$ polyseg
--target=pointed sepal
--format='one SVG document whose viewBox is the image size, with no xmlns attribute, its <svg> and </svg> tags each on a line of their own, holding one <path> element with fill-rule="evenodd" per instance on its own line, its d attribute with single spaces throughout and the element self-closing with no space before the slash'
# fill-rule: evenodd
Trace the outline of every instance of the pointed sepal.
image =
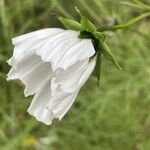
<svg viewBox="0 0 150 150">
<path fill-rule="evenodd" d="M 69 19 L 62 17 L 58 17 L 58 18 L 60 21 L 67 29 L 72 30 L 80 31 L 83 30 L 83 29 L 80 23 L 78 23 L 78 22 L 71 19 Z"/>
<path fill-rule="evenodd" d="M 101 48 L 102 52 L 106 59 L 107 59 L 111 61 L 122 71 L 122 69 L 115 58 L 114 57 L 110 49 L 106 43 L 105 42 L 101 42 Z"/>
<path fill-rule="evenodd" d="M 99 87 L 100 87 L 100 83 L 101 71 L 101 52 L 99 51 L 98 50 L 97 54 L 96 58 L 97 56 L 96 61 L 95 74 L 97 78 L 98 86 Z"/>
<path fill-rule="evenodd" d="M 96 38 L 100 41 L 104 42 L 106 37 L 106 34 L 104 33 L 98 32 L 96 31 L 93 33 Z"/>
<path fill-rule="evenodd" d="M 96 30 L 96 28 L 94 24 L 86 17 L 85 16 L 76 6 L 75 8 L 78 13 L 80 17 L 80 21 L 81 25 L 84 29 L 85 30 L 91 32 L 97 31 Z"/>
</svg>

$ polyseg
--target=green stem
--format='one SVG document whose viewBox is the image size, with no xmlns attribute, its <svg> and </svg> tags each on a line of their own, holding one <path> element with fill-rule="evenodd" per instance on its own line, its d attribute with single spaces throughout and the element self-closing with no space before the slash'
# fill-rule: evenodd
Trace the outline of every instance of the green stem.
<svg viewBox="0 0 150 150">
<path fill-rule="evenodd" d="M 145 8 L 144 8 L 141 6 L 140 6 L 137 4 L 126 1 L 121 1 L 120 4 L 126 5 L 132 7 L 143 9 L 145 10 Z"/>
<path fill-rule="evenodd" d="M 126 28 L 135 23 L 141 20 L 146 17 L 150 16 L 150 12 L 146 12 L 148 13 L 144 13 L 128 21 L 127 23 L 118 25 L 106 26 L 99 28 L 98 31 L 102 32 L 107 30 L 114 31 Z"/>
<path fill-rule="evenodd" d="M 132 1 L 143 8 L 143 9 L 150 10 L 150 6 L 145 4 L 138 0 L 132 0 Z"/>
</svg>

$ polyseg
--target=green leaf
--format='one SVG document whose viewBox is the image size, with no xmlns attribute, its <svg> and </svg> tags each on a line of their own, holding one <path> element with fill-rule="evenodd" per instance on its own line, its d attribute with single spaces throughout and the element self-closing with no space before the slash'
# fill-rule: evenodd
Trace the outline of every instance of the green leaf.
<svg viewBox="0 0 150 150">
<path fill-rule="evenodd" d="M 60 21 L 67 29 L 80 31 L 83 30 L 83 29 L 80 23 L 77 22 L 71 19 L 69 19 L 62 17 L 58 17 L 58 18 Z"/>
<path fill-rule="evenodd" d="M 110 49 L 106 43 L 105 42 L 101 42 L 101 46 L 102 50 L 101 48 L 103 54 L 105 57 L 107 59 L 111 61 L 122 71 L 122 69 L 114 57 Z"/>
<path fill-rule="evenodd" d="M 97 78 L 98 84 L 98 86 L 100 86 L 100 82 L 101 68 L 101 52 L 99 50 L 97 53 L 96 65 L 95 69 L 95 73 Z"/>
<path fill-rule="evenodd" d="M 84 16 L 83 14 L 76 6 L 75 8 L 76 10 L 80 16 L 80 20 L 81 18 L 80 22 L 83 28 L 88 31 L 92 32 L 96 31 L 96 28 L 92 22 L 86 17 L 85 18 L 85 14 Z"/>
</svg>

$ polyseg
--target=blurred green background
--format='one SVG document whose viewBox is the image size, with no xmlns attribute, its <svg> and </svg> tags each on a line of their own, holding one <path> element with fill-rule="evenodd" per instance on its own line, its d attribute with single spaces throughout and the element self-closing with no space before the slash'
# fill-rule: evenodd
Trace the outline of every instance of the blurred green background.
<svg viewBox="0 0 150 150">
<path fill-rule="evenodd" d="M 110 32 L 107 41 L 113 53 L 123 69 L 123 73 L 114 67 L 112 63 L 103 58 L 100 90 L 98 89 L 96 79 L 92 76 L 82 89 L 73 106 L 61 122 L 55 119 L 51 126 L 47 126 L 35 120 L 35 118 L 29 115 L 26 111 L 33 97 L 24 98 L 23 91 L 23 85 L 18 81 L 13 81 L 7 82 L 5 77 L 10 67 L 6 64 L 6 60 L 12 55 L 13 47 L 11 43 L 11 38 L 17 35 L 47 27 L 63 27 L 57 19 L 55 15 L 60 16 L 58 15 L 79 20 L 74 8 L 76 6 L 88 16 L 94 23 L 98 27 L 112 23 L 117 21 L 119 23 L 124 22 L 146 11 L 137 7 L 129 6 L 132 0 L 125 1 L 119 0 L 0 0 L 0 150 L 150 150 L 150 76 L 150 54 L 149 50 L 150 46 L 150 26 L 148 18 L 139 22 L 128 29 L 115 32 L 115 33 Z M 145 0 L 144 3 L 149 3 L 149 0 Z"/>
</svg>

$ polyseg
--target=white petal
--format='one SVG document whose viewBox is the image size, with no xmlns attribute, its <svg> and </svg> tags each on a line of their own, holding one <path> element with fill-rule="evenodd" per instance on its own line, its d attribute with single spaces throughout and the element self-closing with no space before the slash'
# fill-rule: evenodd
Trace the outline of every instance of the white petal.
<svg viewBox="0 0 150 150">
<path fill-rule="evenodd" d="M 35 94 L 40 87 L 47 78 L 52 78 L 53 74 L 51 70 L 51 67 L 49 63 L 43 63 L 38 65 L 29 72 L 24 75 L 20 80 L 24 83 L 26 87 L 25 86 L 25 90 L 24 92 L 25 96 L 27 96 Z"/>
<path fill-rule="evenodd" d="M 53 49 L 52 47 L 52 50 L 49 54 L 46 60 L 46 61 L 50 61 L 51 62 L 55 65 L 57 64 L 60 59 L 61 61 L 61 59 L 70 48 L 76 44 L 80 42 L 80 39 L 76 38 L 78 37 L 78 33 L 76 32 L 72 32 L 74 31 L 70 32 L 71 33 L 67 35 L 69 36 L 61 37 L 63 38 L 60 42 L 58 46 L 58 43 L 59 41 L 56 42 L 56 47 L 55 45 Z"/>
<path fill-rule="evenodd" d="M 75 92 L 70 94 L 62 93 L 63 94 L 67 96 L 61 97 L 57 97 L 58 92 L 57 94 L 56 92 L 56 97 L 51 96 L 50 84 L 50 80 L 48 79 L 40 88 L 39 90 L 34 97 L 34 98 L 28 110 L 29 113 L 35 117 L 36 117 L 36 119 L 48 125 L 50 125 L 51 124 L 53 119 L 56 118 L 62 119 L 62 118 L 67 112 L 70 108 L 74 101 L 79 91 L 79 90 Z"/>
<path fill-rule="evenodd" d="M 35 117 L 36 117 L 36 119 L 48 125 L 50 125 L 51 124 L 54 117 L 52 112 L 45 107 L 48 103 L 51 98 L 50 85 L 50 79 L 48 79 L 40 88 L 34 97 L 30 106 L 28 109 L 28 112 Z"/>
<path fill-rule="evenodd" d="M 12 43 L 15 45 L 23 42 L 27 42 L 25 41 L 28 40 L 44 37 L 50 36 L 60 32 L 64 30 L 63 29 L 57 28 L 47 28 L 43 29 L 40 30 L 36 31 L 35 31 L 22 35 L 18 36 L 14 38 L 12 38 Z"/>
<path fill-rule="evenodd" d="M 79 87 L 82 87 L 88 79 L 94 70 L 96 63 L 96 59 L 95 58 L 92 60 L 91 61 L 86 68 L 81 77 L 78 83 Z"/>
<path fill-rule="evenodd" d="M 20 60 L 27 54 L 32 54 L 37 50 L 41 48 L 46 42 L 47 44 L 48 39 L 52 36 L 56 35 L 62 32 L 64 32 L 64 30 L 63 29 L 53 28 L 51 29 L 44 29 L 37 31 L 33 32 L 23 35 L 13 38 L 12 41 L 15 46 L 14 49 L 13 57 L 19 61 Z"/>
<path fill-rule="evenodd" d="M 72 105 L 74 101 L 78 94 L 79 90 L 78 90 L 76 91 L 75 92 L 70 94 L 66 97 L 65 98 L 65 99 L 58 104 L 54 107 L 53 107 L 52 111 L 55 117 L 55 118 L 59 118 L 60 121 L 68 111 Z"/>
<path fill-rule="evenodd" d="M 62 46 L 61 49 L 56 49 L 59 51 L 54 50 L 65 41 L 71 39 L 73 39 L 70 41 L 74 44 L 78 42 L 80 40 L 78 39 L 77 38 L 77 32 L 68 30 L 66 32 L 64 29 L 64 31 L 60 33 L 49 38 L 49 39 L 45 45 L 40 49 L 39 48 L 36 52 L 36 54 L 40 55 L 43 61 L 47 61 L 49 60 L 50 62 L 50 57 L 52 57 L 55 62 L 56 60 L 55 61 L 56 57 L 58 59 L 55 55 L 52 54 L 54 53 L 60 53 L 62 56 L 64 52 L 64 50 Z"/>
<path fill-rule="evenodd" d="M 61 88 L 64 92 L 71 93 L 82 87 L 85 82 L 86 82 L 93 71 L 95 67 L 95 64 L 96 62 L 94 58 L 89 64 L 89 59 L 85 59 L 87 60 L 81 61 L 73 65 L 66 70 L 65 71 L 60 69 L 57 70 L 56 75 L 54 82 L 60 85 L 60 90 Z"/>
<path fill-rule="evenodd" d="M 14 49 L 14 53 L 13 56 L 15 60 L 20 61 L 26 55 L 30 54 L 35 54 L 35 53 L 40 56 L 41 56 L 42 60 L 46 62 L 48 61 L 52 63 L 52 68 L 54 72 L 57 68 L 62 68 L 66 70 L 69 67 L 74 64 L 78 61 L 83 60 L 92 56 L 96 53 L 95 52 L 91 39 L 80 39 L 78 38 L 79 34 L 79 32 L 74 31 L 70 30 L 66 30 L 54 28 L 50 29 L 44 29 L 26 34 L 12 39 L 14 45 L 15 45 Z"/>
<path fill-rule="evenodd" d="M 69 67 L 76 63 L 76 62 L 89 58 L 95 54 L 95 50 L 93 46 L 92 41 L 89 39 L 83 39 L 83 40 L 75 45 L 64 54 L 64 55 L 58 63 L 55 69 L 58 68 L 63 68 L 65 70 Z"/>
<path fill-rule="evenodd" d="M 46 108 L 50 110 L 50 112 L 52 112 L 54 116 L 54 118 L 59 118 L 59 120 L 65 115 L 72 105 L 79 91 L 79 90 L 78 88 L 75 92 L 71 93 L 67 93 L 65 92 L 61 89 L 60 88 L 59 84 L 55 84 L 55 81 L 54 83 L 52 78 L 51 83 L 51 98 L 49 102 L 46 107 Z"/>
<path fill-rule="evenodd" d="M 60 88 L 64 91 L 68 93 L 71 93 L 75 91 L 79 88 L 78 83 L 85 69 L 89 62 L 89 59 L 85 59 L 87 60 L 77 62 L 77 63 L 68 68 L 67 70 L 59 69 L 56 71 L 55 80 L 54 79 L 55 84 L 60 84 Z"/>
<path fill-rule="evenodd" d="M 13 58 L 15 57 L 11 57 L 8 61 L 10 66 L 11 65 L 12 66 L 12 70 L 13 70 L 12 74 L 10 74 L 10 78 L 15 79 L 18 75 L 19 74 L 23 75 L 24 73 L 35 65 L 41 62 L 41 58 L 39 56 L 35 55 L 28 55 L 21 60 L 23 61 L 18 62 L 16 62 L 18 61 Z"/>
<path fill-rule="evenodd" d="M 15 79 L 19 79 L 24 83 L 26 88 L 25 89 L 25 96 L 33 95 L 41 85 L 44 81 L 45 79 L 53 76 L 50 63 L 46 63 L 42 62 L 40 57 L 35 55 L 30 55 L 32 56 L 24 57 L 24 59 L 18 63 L 17 68 L 12 68 L 8 74 L 8 80 Z"/>
</svg>

